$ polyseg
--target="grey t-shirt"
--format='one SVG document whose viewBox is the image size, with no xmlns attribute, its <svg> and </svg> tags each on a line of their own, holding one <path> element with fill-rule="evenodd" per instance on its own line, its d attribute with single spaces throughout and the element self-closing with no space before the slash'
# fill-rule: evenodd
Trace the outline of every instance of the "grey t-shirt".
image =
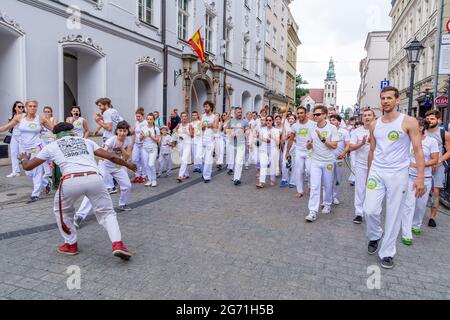
<svg viewBox="0 0 450 320">
<path fill-rule="evenodd" d="M 230 124 L 230 128 L 232 131 L 235 137 L 234 141 L 240 144 L 245 142 L 245 130 L 249 128 L 249 125 L 247 121 L 243 119 L 232 119 Z"/>
</svg>

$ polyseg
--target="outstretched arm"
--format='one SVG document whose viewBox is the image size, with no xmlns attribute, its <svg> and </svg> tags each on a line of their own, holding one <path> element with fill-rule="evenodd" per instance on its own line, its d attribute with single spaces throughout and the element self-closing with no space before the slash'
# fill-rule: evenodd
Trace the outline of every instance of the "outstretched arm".
<svg viewBox="0 0 450 320">
<path fill-rule="evenodd" d="M 94 152 L 95 156 L 105 159 L 109 160 L 115 164 L 122 166 L 124 166 L 133 171 L 136 171 L 137 169 L 136 165 L 132 163 L 126 161 L 117 156 L 113 153 L 108 152 L 103 149 L 99 148 L 101 149 L 98 149 Z"/>
</svg>

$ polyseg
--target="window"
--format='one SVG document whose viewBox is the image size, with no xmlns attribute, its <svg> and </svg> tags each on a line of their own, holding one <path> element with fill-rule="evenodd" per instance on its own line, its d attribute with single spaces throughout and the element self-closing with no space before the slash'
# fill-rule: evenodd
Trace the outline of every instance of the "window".
<svg viewBox="0 0 450 320">
<path fill-rule="evenodd" d="M 214 24 L 214 19 L 211 14 L 207 13 L 206 14 L 205 33 L 205 50 L 208 52 L 212 53 L 213 51 L 213 47 L 214 27 L 213 22 Z"/>
<path fill-rule="evenodd" d="M 249 65 L 249 40 L 245 40 L 244 38 L 243 49 L 243 60 L 242 62 L 244 71 L 249 69 L 248 63 Z"/>
<path fill-rule="evenodd" d="M 283 59 L 285 53 L 284 50 L 284 37 L 281 37 L 281 46 L 280 51 L 280 55 Z"/>
<path fill-rule="evenodd" d="M 188 33 L 189 11 L 189 0 L 178 0 L 178 38 L 179 38 L 183 40 L 188 40 Z"/>
<path fill-rule="evenodd" d="M 257 16 L 261 21 L 262 13 L 262 5 L 261 1 L 263 0 L 257 0 Z"/>
<path fill-rule="evenodd" d="M 138 5 L 138 12 L 139 20 L 149 24 L 152 24 L 153 20 L 153 0 L 139 0 Z"/>
<path fill-rule="evenodd" d="M 266 26 L 266 31 L 265 40 L 267 44 L 270 44 L 270 23 L 271 22 L 267 21 Z"/>
<path fill-rule="evenodd" d="M 232 39 L 233 37 L 232 28 L 228 27 L 226 29 L 226 43 L 225 59 L 230 62 L 231 62 L 232 56 Z"/>
<path fill-rule="evenodd" d="M 273 28 L 272 41 L 272 48 L 276 50 L 276 43 L 277 33 L 277 29 L 275 28 Z"/>
<path fill-rule="evenodd" d="M 256 50 L 256 58 L 255 73 L 256 75 L 260 75 L 261 68 L 260 67 L 261 63 L 260 62 L 261 50 L 257 45 Z"/>
</svg>

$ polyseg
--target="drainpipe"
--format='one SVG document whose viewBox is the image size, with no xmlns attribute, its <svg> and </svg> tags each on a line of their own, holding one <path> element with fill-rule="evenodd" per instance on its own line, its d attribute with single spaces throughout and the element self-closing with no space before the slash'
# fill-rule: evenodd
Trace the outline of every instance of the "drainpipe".
<svg viewBox="0 0 450 320">
<path fill-rule="evenodd" d="M 227 79 L 226 58 L 226 47 L 225 45 L 223 56 L 224 75 L 223 92 L 223 109 L 222 113 L 223 113 L 228 109 L 226 108 L 227 102 L 227 91 L 226 87 L 227 83 Z M 223 1 L 223 40 L 225 44 L 226 42 L 226 29 L 227 17 L 226 13 L 227 5 L 227 1 Z"/>
<path fill-rule="evenodd" d="M 442 22 L 443 18 L 444 2 L 443 0 L 439 0 L 438 9 L 437 33 L 436 37 L 435 54 L 435 59 L 434 84 L 434 88 L 433 90 L 434 94 L 434 98 L 435 98 L 439 95 L 438 91 L 439 73 L 440 56 L 441 44 L 442 30 L 443 26 Z M 438 108 L 434 104 L 434 109 Z"/>
<path fill-rule="evenodd" d="M 168 87 L 168 46 L 166 42 L 166 34 L 167 30 L 166 19 L 166 11 L 167 1 L 162 1 L 161 19 L 162 21 L 162 33 L 163 54 L 164 58 L 163 65 L 163 122 L 167 125 L 167 101 L 168 91 L 167 93 Z"/>
</svg>

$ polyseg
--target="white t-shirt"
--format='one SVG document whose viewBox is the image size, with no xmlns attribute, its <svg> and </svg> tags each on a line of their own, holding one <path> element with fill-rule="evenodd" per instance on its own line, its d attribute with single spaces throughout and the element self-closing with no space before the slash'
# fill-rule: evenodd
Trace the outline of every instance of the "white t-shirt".
<svg viewBox="0 0 450 320">
<path fill-rule="evenodd" d="M 110 123 L 112 123 L 112 130 L 110 131 L 104 130 L 103 134 L 103 138 L 105 139 L 115 136 L 115 130 L 117 126 L 118 123 L 124 119 L 121 117 L 116 109 L 110 108 L 103 113 L 103 120 L 105 124 Z"/>
<path fill-rule="evenodd" d="M 84 136 L 84 128 L 83 126 L 84 118 L 80 117 L 76 120 L 74 118 L 70 118 L 72 119 L 72 123 L 74 127 L 73 131 L 75 132 L 77 136 L 82 137 Z"/>
<path fill-rule="evenodd" d="M 276 140 L 280 141 L 279 140 L 281 136 L 281 131 L 278 129 L 273 127 L 270 131 L 267 127 L 264 127 L 259 130 L 260 147 L 259 148 L 260 152 L 269 152 L 270 149 L 277 149 L 278 147 L 278 143 L 277 145 Z M 266 142 L 269 137 L 271 137 L 272 138 L 269 144 Z"/>
<path fill-rule="evenodd" d="M 190 144 L 192 140 L 189 129 L 191 125 L 189 123 L 184 126 L 183 125 L 181 122 L 177 130 L 177 134 L 179 138 L 179 141 L 177 142 L 184 144 Z"/>
<path fill-rule="evenodd" d="M 160 153 L 164 155 L 173 153 L 172 152 L 172 148 L 169 144 L 173 142 L 175 140 L 169 135 L 161 136 L 161 137 L 161 148 Z M 179 127 L 183 126 L 181 125 L 181 123 Z"/>
<path fill-rule="evenodd" d="M 343 128 L 339 128 L 338 133 L 339 139 L 338 146 L 334 151 L 334 152 L 336 159 L 338 155 L 342 153 L 345 149 L 346 143 L 350 141 L 350 136 L 349 132 L 345 129 Z"/>
<path fill-rule="evenodd" d="M 153 148 L 157 147 L 157 143 L 151 138 L 149 137 L 151 136 L 155 137 L 160 135 L 160 131 L 159 128 L 154 125 L 151 129 L 147 126 L 146 126 L 140 130 L 144 135 L 143 143 L 143 147 L 147 149 Z"/>
<path fill-rule="evenodd" d="M 118 141 L 117 136 L 113 136 L 106 141 L 104 145 L 108 147 L 108 151 L 117 154 L 115 155 L 123 159 L 123 154 L 121 150 L 122 149 L 118 147 Z M 105 167 L 106 167 L 113 170 L 117 168 L 117 170 L 121 168 L 121 166 L 115 164 L 108 160 L 105 160 L 104 163 Z M 131 146 L 132 142 L 130 138 L 126 136 L 123 146 L 125 148 Z"/>
<path fill-rule="evenodd" d="M 206 128 L 203 132 L 203 141 L 204 143 L 213 142 L 214 134 L 213 129 L 209 128 Z M 211 113 L 208 117 L 205 113 L 201 117 L 202 125 L 205 126 L 209 125 L 213 123 L 214 123 L 215 117 L 215 115 Z"/>
<path fill-rule="evenodd" d="M 201 122 L 200 120 L 195 120 L 197 121 L 192 121 L 191 124 L 194 130 L 194 135 L 193 139 L 199 142 L 202 137 L 202 133 Z"/>
<path fill-rule="evenodd" d="M 40 122 L 40 118 L 37 114 L 34 119 L 35 120 L 30 121 L 25 117 L 20 121 L 19 128 L 21 135 L 21 150 L 27 150 L 25 151 L 36 149 L 42 142 L 41 136 L 40 134 L 43 127 Z"/>
<path fill-rule="evenodd" d="M 81 173 L 93 171 L 99 173 L 99 169 L 95 159 L 94 152 L 101 148 L 94 142 L 80 137 L 70 136 L 66 136 L 49 144 L 42 149 L 36 157 L 42 160 L 51 161 L 56 163 L 60 168 L 62 175 L 65 175 L 75 173 Z"/>
<path fill-rule="evenodd" d="M 426 162 L 430 160 L 431 160 L 431 156 L 434 152 L 435 153 L 439 154 L 440 150 L 437 142 L 436 139 L 426 136 L 424 140 L 422 140 L 422 147 L 424 155 L 425 161 Z M 410 162 L 412 163 L 416 163 L 413 146 L 411 143 L 410 152 Z M 427 178 L 432 178 L 432 167 L 425 167 L 425 175 L 423 175 Z M 418 173 L 417 168 L 411 168 L 410 166 L 409 170 L 409 174 L 412 176 L 417 177 Z"/>
<path fill-rule="evenodd" d="M 327 122 L 327 124 L 322 128 L 317 127 L 317 123 L 312 126 L 310 135 L 313 143 L 313 148 L 311 158 L 312 156 L 312 160 L 324 163 L 334 163 L 335 159 L 334 150 L 328 147 L 322 142 L 318 136 L 315 131 L 318 130 L 320 133 L 321 137 L 326 138 L 327 141 L 338 142 L 339 138 L 338 131 L 336 127 Z"/>
<path fill-rule="evenodd" d="M 147 126 L 147 122 L 145 121 L 140 122 L 136 121 L 135 124 L 135 143 L 139 145 L 142 145 L 143 143 L 144 142 L 140 141 L 140 133 L 144 127 L 145 128 Z"/>
<path fill-rule="evenodd" d="M 295 134 L 295 142 L 296 150 L 303 153 L 308 153 L 308 151 L 306 147 L 307 141 L 310 140 L 312 127 L 315 123 L 315 122 L 308 120 L 307 123 L 303 124 L 299 122 L 294 123 L 291 128 L 291 132 Z"/>
<path fill-rule="evenodd" d="M 350 144 L 357 144 L 362 143 L 364 136 L 366 136 L 366 142 L 363 146 L 358 149 L 354 151 L 355 162 L 355 166 L 364 169 L 368 169 L 368 157 L 370 149 L 370 143 L 369 139 L 370 135 L 370 130 L 363 127 L 365 126 L 361 126 L 351 131 Z"/>
</svg>

